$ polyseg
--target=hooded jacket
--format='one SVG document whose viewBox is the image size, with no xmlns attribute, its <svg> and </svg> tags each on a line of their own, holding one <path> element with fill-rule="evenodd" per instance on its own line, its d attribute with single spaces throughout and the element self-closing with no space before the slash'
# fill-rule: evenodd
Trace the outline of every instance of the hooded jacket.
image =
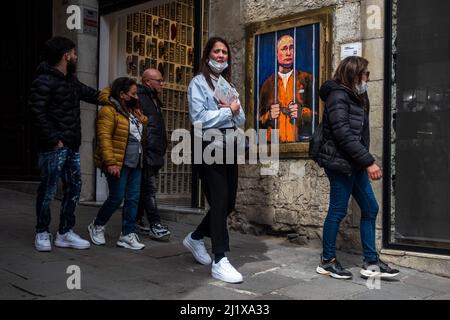
<svg viewBox="0 0 450 320">
<path fill-rule="evenodd" d="M 97 168 L 104 170 L 109 166 L 115 165 L 122 169 L 129 136 L 129 113 L 121 106 L 119 102 L 110 97 L 110 88 L 106 88 L 100 93 L 99 100 L 99 104 L 103 106 L 98 113 L 97 120 L 97 141 L 95 157 L 95 163 Z M 145 116 L 144 125 L 147 125 L 147 119 Z"/>
<path fill-rule="evenodd" d="M 330 80 L 323 84 L 320 90 L 320 97 L 325 103 L 325 109 L 323 117 L 323 137 L 317 160 L 319 164 L 327 169 L 348 175 L 350 175 L 354 169 L 364 169 L 372 165 L 375 161 L 373 157 L 369 152 L 370 143 L 369 120 L 369 101 L 366 92 L 363 96 L 358 96 L 349 89 L 333 80 Z"/>
<path fill-rule="evenodd" d="M 97 102 L 99 92 L 81 83 L 75 76 L 70 74 L 66 76 L 58 70 L 47 63 L 43 62 L 39 66 L 37 70 L 37 78 L 32 82 L 29 100 L 29 106 L 33 116 L 39 142 L 39 148 L 41 152 L 50 151 L 61 141 L 66 146 L 77 152 L 81 144 L 80 100 L 94 104 L 99 103 Z"/>
<path fill-rule="evenodd" d="M 167 136 L 166 127 L 162 111 L 162 104 L 156 93 L 151 89 L 141 85 L 138 85 L 138 90 L 139 102 L 143 109 L 144 115 L 148 117 L 148 123 L 146 127 L 146 132 L 144 142 L 144 160 L 146 165 L 152 167 L 152 169 L 157 170 L 164 166 L 164 159 L 167 148 Z"/>
</svg>

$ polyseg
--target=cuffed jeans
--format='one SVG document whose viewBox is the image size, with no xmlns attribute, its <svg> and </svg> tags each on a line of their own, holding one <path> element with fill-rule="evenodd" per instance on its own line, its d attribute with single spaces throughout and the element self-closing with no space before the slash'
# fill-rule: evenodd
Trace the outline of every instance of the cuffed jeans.
<svg viewBox="0 0 450 320">
<path fill-rule="evenodd" d="M 336 240 L 339 227 L 341 222 L 347 214 L 348 204 L 351 194 L 358 204 L 361 210 L 360 231 L 363 253 L 367 261 L 376 261 L 378 257 L 376 249 L 375 234 L 376 219 L 379 208 L 370 183 L 368 177 L 366 170 L 353 170 L 352 174 L 349 176 L 327 170 L 325 170 L 330 182 L 330 203 L 327 217 L 324 224 L 323 233 L 323 258 L 328 260 L 336 257 Z"/>
<path fill-rule="evenodd" d="M 75 226 L 75 210 L 79 200 L 81 188 L 80 154 L 66 147 L 53 151 L 40 153 L 38 159 L 38 163 L 40 170 L 41 181 L 38 190 L 36 205 L 37 224 L 36 229 L 36 233 L 48 232 L 51 219 L 50 205 L 56 193 L 59 178 L 62 178 L 64 195 L 60 212 L 59 234 L 65 234 Z"/>
<path fill-rule="evenodd" d="M 124 201 L 122 218 L 122 235 L 127 235 L 131 233 L 135 233 L 135 223 L 140 194 L 141 172 L 141 168 L 131 168 L 123 166 L 119 178 L 106 174 L 109 191 L 109 195 L 107 199 L 103 204 L 98 213 L 94 224 L 98 226 L 105 226 L 115 211 L 120 208 L 122 201 Z"/>
</svg>

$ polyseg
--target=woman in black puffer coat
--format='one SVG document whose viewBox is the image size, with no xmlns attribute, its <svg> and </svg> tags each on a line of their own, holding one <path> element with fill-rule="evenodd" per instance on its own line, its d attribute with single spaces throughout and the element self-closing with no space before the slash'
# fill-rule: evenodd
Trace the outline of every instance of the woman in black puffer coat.
<svg viewBox="0 0 450 320">
<path fill-rule="evenodd" d="M 378 258 L 375 240 L 375 230 L 376 218 L 379 208 L 369 180 L 378 180 L 382 178 L 382 172 L 369 151 L 370 138 L 369 127 L 369 102 L 367 92 L 367 81 L 369 80 L 368 61 L 360 57 L 348 57 L 341 62 L 335 74 L 334 79 L 325 83 L 320 90 L 320 97 L 325 103 L 325 109 L 323 117 L 323 136 L 319 153 L 316 160 L 324 168 L 330 182 L 330 205 L 323 229 L 323 252 L 321 261 L 316 271 L 321 274 L 328 275 L 340 279 L 352 279 L 352 274 L 343 268 L 336 259 L 336 239 L 340 223 L 346 215 L 350 196 L 354 197 L 361 209 L 361 221 L 360 228 L 364 257 L 361 275 L 367 277 L 375 276 L 392 277 L 398 274 L 398 270 L 392 269 Z"/>
</svg>

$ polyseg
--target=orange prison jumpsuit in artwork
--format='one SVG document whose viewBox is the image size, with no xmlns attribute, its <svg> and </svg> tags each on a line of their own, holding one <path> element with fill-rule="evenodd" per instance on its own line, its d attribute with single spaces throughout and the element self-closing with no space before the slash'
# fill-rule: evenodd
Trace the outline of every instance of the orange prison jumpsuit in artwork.
<svg viewBox="0 0 450 320">
<path fill-rule="evenodd" d="M 279 142 L 284 143 L 295 142 L 304 123 L 311 121 L 311 106 L 312 74 L 297 70 L 296 102 L 299 106 L 299 113 L 296 122 L 296 126 L 294 129 L 294 121 L 289 114 L 285 114 L 280 110 L 277 126 L 279 130 Z M 274 103 L 274 75 L 271 75 L 262 85 L 260 93 L 260 115 L 259 120 L 261 129 L 267 129 L 267 138 L 270 142 L 271 133 L 271 129 L 275 127 L 275 120 L 270 118 L 270 105 Z M 294 97 L 293 86 L 294 77 L 292 72 L 285 87 L 282 79 L 278 74 L 278 103 L 280 103 L 280 108 L 288 108 Z M 303 112 L 300 116 L 300 107 L 303 106 Z"/>
</svg>

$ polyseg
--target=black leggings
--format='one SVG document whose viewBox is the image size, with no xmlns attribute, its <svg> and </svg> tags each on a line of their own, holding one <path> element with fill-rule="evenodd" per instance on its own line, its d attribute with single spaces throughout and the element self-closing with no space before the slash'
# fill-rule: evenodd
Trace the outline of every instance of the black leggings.
<svg viewBox="0 0 450 320">
<path fill-rule="evenodd" d="M 234 210 L 236 199 L 238 176 L 238 164 L 211 164 L 213 165 L 202 164 L 200 170 L 200 177 L 204 186 L 204 192 L 210 207 L 210 209 L 194 233 L 198 235 L 206 236 L 211 238 L 212 246 L 212 252 L 215 254 L 230 251 L 229 246 L 229 238 L 227 224 L 227 219 L 230 213 Z"/>
</svg>

